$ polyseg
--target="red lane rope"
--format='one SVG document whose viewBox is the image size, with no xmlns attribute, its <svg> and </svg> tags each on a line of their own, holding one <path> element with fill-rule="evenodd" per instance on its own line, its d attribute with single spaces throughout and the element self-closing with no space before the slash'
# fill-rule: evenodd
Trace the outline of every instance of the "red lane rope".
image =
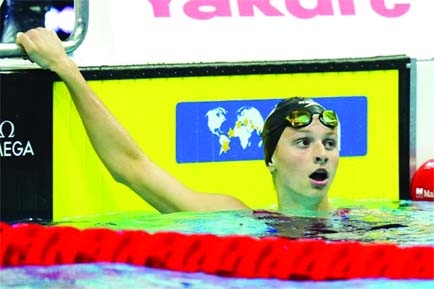
<svg viewBox="0 0 434 289">
<path fill-rule="evenodd" d="M 175 232 L 162 232 L 150 234 L 144 231 L 128 230 L 119 231 L 103 228 L 96 228 L 80 230 L 72 227 L 62 226 L 45 226 L 37 224 L 24 224 L 10 225 L 0 222 L 0 267 L 31 265 L 49 265 L 96 262 L 119 262 L 143 266 L 188 272 L 201 272 L 231 277 L 264 278 L 275 278 L 289 280 L 337 280 L 357 278 L 424 279 L 434 279 L 434 245 L 403 247 L 393 244 L 365 243 L 352 241 L 332 242 L 310 239 L 292 240 L 280 237 L 255 238 L 250 236 L 220 236 L 209 234 L 186 234 Z"/>
</svg>

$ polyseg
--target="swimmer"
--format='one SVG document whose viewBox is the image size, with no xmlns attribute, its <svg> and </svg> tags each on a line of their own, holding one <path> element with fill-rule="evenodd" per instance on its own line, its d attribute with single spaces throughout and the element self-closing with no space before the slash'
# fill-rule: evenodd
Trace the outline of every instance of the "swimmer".
<svg viewBox="0 0 434 289">
<path fill-rule="evenodd" d="M 146 155 L 88 85 L 75 62 L 66 53 L 56 33 L 41 27 L 17 34 L 16 43 L 22 46 L 30 59 L 44 69 L 48 69 L 56 73 L 66 85 L 83 123 L 84 127 L 96 153 L 115 180 L 129 187 L 143 199 L 159 211 L 165 213 L 184 211 L 246 210 L 251 209 L 239 199 L 226 194 L 198 192 L 191 189 L 157 165 Z M 327 212 L 331 209 L 328 198 L 328 192 L 334 178 L 339 163 L 338 134 L 338 122 L 336 114 L 310 99 L 295 97 L 282 100 L 267 117 L 263 129 L 264 159 L 276 191 L 279 210 L 283 212 L 294 210 L 307 210 Z"/>
</svg>

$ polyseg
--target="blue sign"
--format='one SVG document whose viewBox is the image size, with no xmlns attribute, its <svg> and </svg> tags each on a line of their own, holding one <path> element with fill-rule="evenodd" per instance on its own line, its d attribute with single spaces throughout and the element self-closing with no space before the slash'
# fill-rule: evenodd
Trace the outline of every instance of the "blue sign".
<svg viewBox="0 0 434 289">
<path fill-rule="evenodd" d="M 211 162 L 251 160 L 263 160 L 263 145 L 260 137 L 264 121 L 273 108 L 282 99 L 261 99 L 256 100 L 211 101 L 201 102 L 182 102 L 177 104 L 176 111 L 176 158 L 178 163 Z M 328 97 L 314 98 L 314 100 L 326 107 L 337 112 L 340 121 L 341 139 L 340 156 L 364 156 L 367 152 L 367 98 L 363 96 L 349 96 L 347 97 Z"/>
</svg>

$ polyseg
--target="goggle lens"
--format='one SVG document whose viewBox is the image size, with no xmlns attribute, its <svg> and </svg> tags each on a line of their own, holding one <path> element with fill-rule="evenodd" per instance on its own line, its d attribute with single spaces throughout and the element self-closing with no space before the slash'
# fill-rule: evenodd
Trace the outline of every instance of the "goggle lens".
<svg viewBox="0 0 434 289">
<path fill-rule="evenodd" d="M 294 128 L 299 128 L 304 127 L 310 124 L 313 119 L 313 115 L 309 111 L 301 110 L 296 110 L 290 112 L 285 118 L 289 123 L 290 126 Z M 338 121 L 337 116 L 335 112 L 331 110 L 326 110 L 319 114 L 319 118 L 321 122 L 326 126 L 333 128 L 338 125 Z"/>
<path fill-rule="evenodd" d="M 337 116 L 335 112 L 331 110 L 326 110 L 320 114 L 320 121 L 325 125 L 331 127 L 336 127 L 338 124 L 338 120 Z"/>
<path fill-rule="evenodd" d="M 289 112 L 291 113 L 285 119 L 289 121 L 291 127 L 295 128 L 302 127 L 308 125 L 311 121 L 311 115 L 308 111 L 304 111 L 296 110 L 296 111 Z"/>
</svg>

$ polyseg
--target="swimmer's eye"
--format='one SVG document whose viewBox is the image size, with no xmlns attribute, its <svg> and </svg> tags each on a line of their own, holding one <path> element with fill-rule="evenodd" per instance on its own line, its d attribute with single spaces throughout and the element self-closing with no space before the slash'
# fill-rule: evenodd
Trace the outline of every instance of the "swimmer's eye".
<svg viewBox="0 0 434 289">
<path fill-rule="evenodd" d="M 324 141 L 324 147 L 328 150 L 333 150 L 337 145 L 337 141 L 334 139 L 328 139 Z"/>
<path fill-rule="evenodd" d="M 301 139 L 297 139 L 295 143 L 298 147 L 304 148 L 309 147 L 309 146 L 312 142 L 312 140 L 308 138 L 299 138 Z"/>
</svg>

